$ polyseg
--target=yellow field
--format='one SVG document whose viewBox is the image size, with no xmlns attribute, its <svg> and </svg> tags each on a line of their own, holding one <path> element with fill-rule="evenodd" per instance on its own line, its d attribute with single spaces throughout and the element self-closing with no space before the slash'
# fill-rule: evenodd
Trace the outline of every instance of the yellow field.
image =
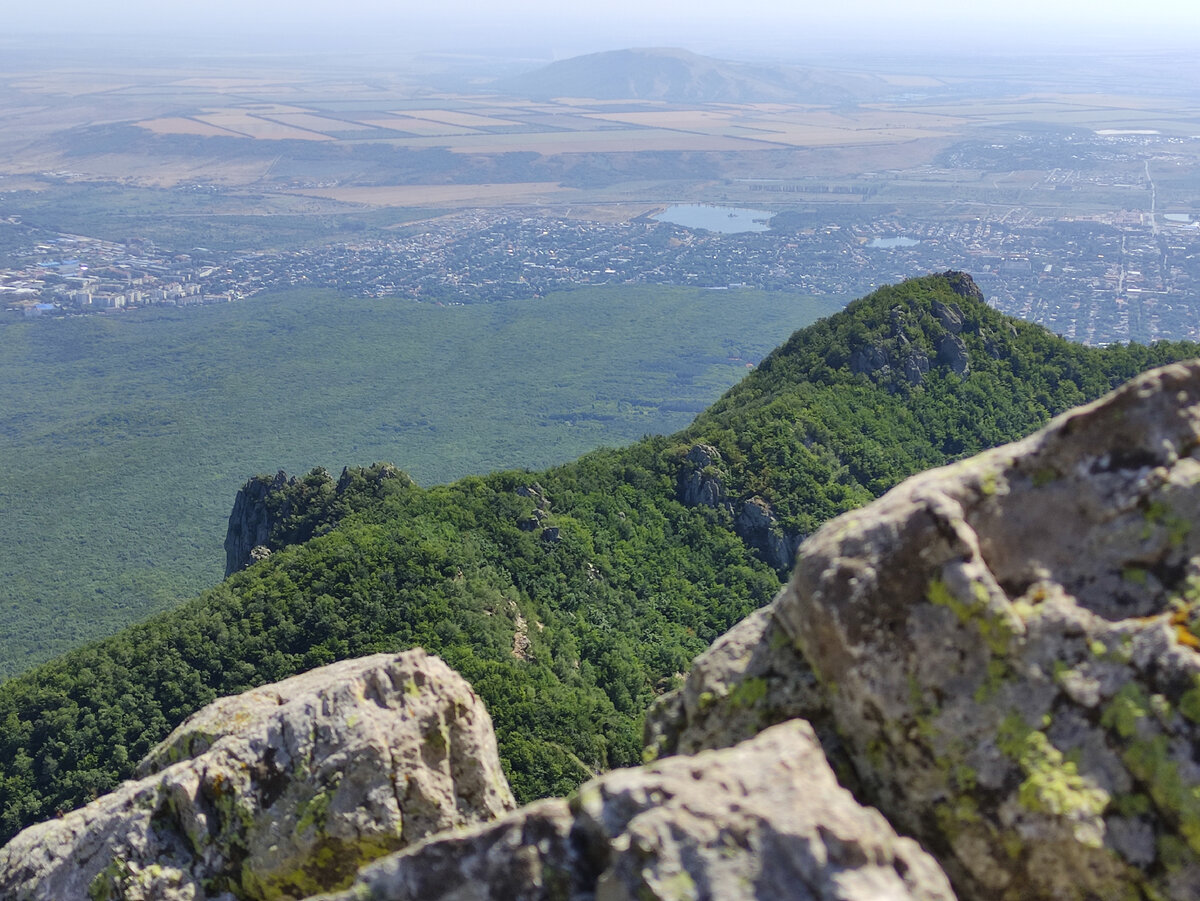
<svg viewBox="0 0 1200 901">
<path fill-rule="evenodd" d="M 444 110 L 423 110 L 418 113 L 414 111 L 407 114 L 414 117 L 440 123 L 468 128 L 513 126 L 521 123 L 512 120 L 496 118 L 471 112 Z"/>
<path fill-rule="evenodd" d="M 769 145 L 762 142 L 726 136 L 650 129 L 640 130 L 613 129 L 582 132 L 564 132 L 521 134 L 470 134 L 448 138 L 429 137 L 408 139 L 392 139 L 391 143 L 409 147 L 444 147 L 455 152 L 492 153 L 515 151 L 530 151 L 548 155 L 585 152 L 694 151 L 730 151 L 763 149 Z"/>
<path fill-rule="evenodd" d="M 226 110 L 228 111 L 206 112 L 195 117 L 205 123 L 252 138 L 275 140 L 293 139 L 317 141 L 334 140 L 325 135 L 292 127 L 252 115 L 240 110 Z"/>
<path fill-rule="evenodd" d="M 180 134 L 204 136 L 238 136 L 233 132 L 209 123 L 183 117 L 167 117 L 136 123 L 141 127 L 158 134 Z"/>
<path fill-rule="evenodd" d="M 372 126 L 352 121 L 339 120 L 304 112 L 272 114 L 268 117 L 274 121 L 298 128 L 324 133 L 335 132 L 368 131 L 373 130 Z"/>
<path fill-rule="evenodd" d="M 461 185 L 354 186 L 297 190 L 292 193 L 372 206 L 477 206 L 484 202 L 517 203 L 521 204 L 544 202 L 553 197 L 556 203 L 563 203 L 563 196 L 573 193 L 575 189 L 565 188 L 551 181 L 530 183 Z"/>
<path fill-rule="evenodd" d="M 422 136 L 449 136 L 475 134 L 474 130 L 457 126 L 414 117 L 396 115 L 390 125 L 382 126 Z"/>
</svg>

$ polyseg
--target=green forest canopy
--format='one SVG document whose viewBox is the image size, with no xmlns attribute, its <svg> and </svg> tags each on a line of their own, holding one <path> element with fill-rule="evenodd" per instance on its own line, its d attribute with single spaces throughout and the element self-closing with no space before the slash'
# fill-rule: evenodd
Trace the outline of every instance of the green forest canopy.
<svg viewBox="0 0 1200 901">
<path fill-rule="evenodd" d="M 504 471 L 423 490 L 384 465 L 348 472 L 340 493 L 326 472 L 313 471 L 290 487 L 293 514 L 280 530 L 314 536 L 300 545 L 278 542 L 274 554 L 177 609 L 68 654 L 0 685 L 0 837 L 111 789 L 172 726 L 213 699 L 341 658 L 420 645 L 442 656 L 474 685 L 494 718 L 506 771 L 520 799 L 567 792 L 594 771 L 640 760 L 640 714 L 715 637 L 773 596 L 782 577 L 738 536 L 730 510 L 720 505 L 687 507 L 678 499 L 690 447 L 701 442 L 717 448 L 722 489 L 732 505 L 754 496 L 770 502 L 782 530 L 806 534 L 830 517 L 865 502 L 913 472 L 1022 436 L 1062 410 L 1099 395 L 1150 366 L 1197 354 L 1192 343 L 1086 349 L 999 314 L 976 298 L 963 278 L 929 277 L 884 288 L 794 335 L 683 432 L 597 452 L 543 471 Z M 523 620 L 529 648 L 517 655 L 513 641 Z"/>
</svg>

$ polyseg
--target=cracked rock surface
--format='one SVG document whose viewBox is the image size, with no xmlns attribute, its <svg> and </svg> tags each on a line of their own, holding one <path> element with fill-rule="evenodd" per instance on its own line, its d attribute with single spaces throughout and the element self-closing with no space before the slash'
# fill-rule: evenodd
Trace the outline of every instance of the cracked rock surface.
<svg viewBox="0 0 1200 901">
<path fill-rule="evenodd" d="M 468 684 L 437 658 L 418 650 L 339 662 L 236 697 L 220 699 L 192 716 L 145 759 L 138 778 L 71 814 L 24 830 L 0 851 L 0 897 L 7 899 L 164 899 L 300 898 L 348 884 L 362 864 L 440 831 L 490 821 L 516 806 L 500 768 L 490 717 Z"/>
<path fill-rule="evenodd" d="M 584 785 L 570 801 L 546 801 L 527 807 L 496 823 L 461 834 L 439 837 L 366 867 L 352 888 L 326 901 L 630 901 L 634 899 L 720 899 L 785 898 L 800 901 L 948 901 L 954 897 L 946 878 L 933 859 L 912 840 L 898 836 L 877 811 L 860 806 L 836 781 L 810 725 L 798 719 L 772 728 L 733 748 L 668 759 L 650 766 L 611 772 Z"/>
<path fill-rule="evenodd" d="M 1150 371 L 1097 403 L 1068 412 L 1028 439 L 910 479 L 872 505 L 835 519 L 805 543 L 793 579 L 770 613 L 803 653 L 822 684 L 839 734 L 845 739 L 866 799 L 937 855 L 964 896 L 989 899 L 1196 898 L 1200 896 L 1200 447 L 1200 361 Z"/>
</svg>

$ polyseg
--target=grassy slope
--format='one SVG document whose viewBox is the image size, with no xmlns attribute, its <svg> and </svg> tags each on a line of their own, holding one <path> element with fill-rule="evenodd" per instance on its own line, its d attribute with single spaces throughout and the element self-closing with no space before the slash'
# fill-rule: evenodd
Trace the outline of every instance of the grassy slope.
<svg viewBox="0 0 1200 901">
<path fill-rule="evenodd" d="M 593 770 L 637 761 L 639 712 L 711 639 L 772 595 L 779 577 L 745 548 L 725 510 L 684 508 L 676 499 L 682 459 L 691 443 L 700 439 L 720 447 L 727 486 L 735 501 L 756 494 L 769 498 L 789 526 L 805 531 L 927 465 L 1029 432 L 1053 413 L 1101 393 L 1149 365 L 1197 353 L 1196 345 L 1094 349 L 1077 347 L 954 294 L 947 280 L 931 277 L 880 291 L 793 337 L 682 434 L 599 452 L 539 473 L 502 472 L 423 490 L 400 479 L 361 479 L 346 493 L 340 525 L 305 544 L 288 547 L 187 605 L 103 642 L 88 646 L 0 686 L 0 835 L 107 789 L 172 725 L 207 700 L 341 657 L 420 644 L 442 655 L 472 681 L 494 716 L 509 777 L 521 798 L 567 791 Z M 932 349 L 945 332 L 931 314 L 933 300 L 962 305 L 973 372 L 964 379 L 936 365 L 917 389 L 891 371 L 855 376 L 846 365 L 854 350 L 866 346 Z M 557 543 L 519 528 L 535 504 L 516 490 L 537 481 L 550 499 L 549 525 L 560 530 Z M 513 653 L 518 614 L 530 624 L 526 658 Z"/>
<path fill-rule="evenodd" d="M 507 466 L 541 466 L 568 460 L 595 446 L 627 443 L 647 433 L 680 428 L 791 330 L 833 310 L 832 303 L 775 293 L 620 288 L 584 290 L 504 305 L 441 307 L 396 300 L 347 300 L 328 293 L 293 293 L 197 310 L 153 310 L 125 316 L 8 323 L 0 329 L 0 455 L 5 461 L 0 480 L 0 678 L 85 641 L 112 632 L 215 583 L 222 575 L 225 520 L 238 484 L 256 472 L 392 460 L 426 483 Z"/>
</svg>

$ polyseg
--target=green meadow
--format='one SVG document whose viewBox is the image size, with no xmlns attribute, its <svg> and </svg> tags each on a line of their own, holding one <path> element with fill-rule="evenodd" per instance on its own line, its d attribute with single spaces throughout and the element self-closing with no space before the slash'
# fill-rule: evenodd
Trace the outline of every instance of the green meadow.
<svg viewBox="0 0 1200 901">
<path fill-rule="evenodd" d="M 625 287 L 580 289 L 536 300 L 490 305 L 442 306 L 391 299 L 350 299 L 328 292 L 293 292 L 198 309 L 158 308 L 114 316 L 98 315 L 61 320 L 5 321 L 0 327 L 0 553 L 0 678 L 161 610 L 222 579 L 226 520 L 237 488 L 250 476 L 283 468 L 295 475 L 323 465 L 336 475 L 343 465 L 391 461 L 426 485 L 499 468 L 538 468 L 572 459 L 587 450 L 681 428 L 794 330 L 841 307 L 839 301 L 774 293 Z"/>
</svg>

